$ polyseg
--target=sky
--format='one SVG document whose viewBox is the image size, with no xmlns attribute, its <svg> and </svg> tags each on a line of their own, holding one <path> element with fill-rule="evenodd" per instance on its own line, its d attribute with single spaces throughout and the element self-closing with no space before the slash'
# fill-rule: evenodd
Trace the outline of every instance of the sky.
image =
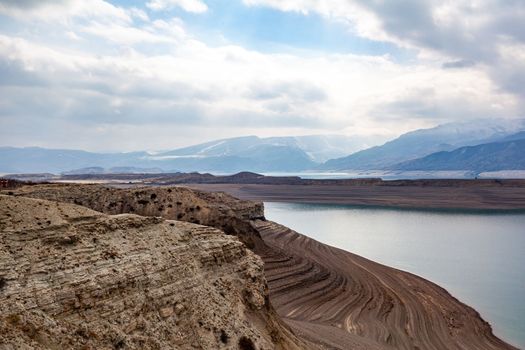
<svg viewBox="0 0 525 350">
<path fill-rule="evenodd" d="M 344 134 L 375 143 L 392 138 L 411 130 L 445 123 L 490 118 L 525 117 L 525 0 L 118 0 L 0 0 L 0 146 L 35 146 L 103 151 L 164 150 L 221 138 L 250 135 L 267 136 L 322 134 Z"/>
</svg>

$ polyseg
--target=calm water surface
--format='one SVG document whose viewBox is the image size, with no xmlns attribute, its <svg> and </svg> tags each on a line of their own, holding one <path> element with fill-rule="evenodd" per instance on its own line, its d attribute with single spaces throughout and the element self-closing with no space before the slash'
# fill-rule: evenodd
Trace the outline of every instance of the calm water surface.
<svg viewBox="0 0 525 350">
<path fill-rule="evenodd" d="M 474 308 L 491 324 L 496 334 L 508 342 L 525 350 L 525 213 L 479 213 L 403 210 L 376 208 L 360 208 L 348 206 L 281 203 L 266 202 L 265 207 L 266 218 L 280 223 L 321 242 L 361 255 L 377 262 L 411 272 L 432 281 L 445 288 L 453 295 Z"/>
</svg>

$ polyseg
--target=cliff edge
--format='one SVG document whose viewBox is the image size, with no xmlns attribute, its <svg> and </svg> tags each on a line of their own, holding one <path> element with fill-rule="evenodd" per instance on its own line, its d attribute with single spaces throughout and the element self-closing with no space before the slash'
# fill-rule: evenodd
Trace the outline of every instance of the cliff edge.
<svg viewBox="0 0 525 350">
<path fill-rule="evenodd" d="M 280 321 L 268 301 L 268 290 L 263 271 L 263 262 L 235 237 L 226 235 L 218 229 L 184 222 L 127 214 L 109 216 L 78 205 L 21 197 L 0 195 L 0 348 L 5 349 L 219 349 L 299 349 L 305 347 Z"/>
</svg>

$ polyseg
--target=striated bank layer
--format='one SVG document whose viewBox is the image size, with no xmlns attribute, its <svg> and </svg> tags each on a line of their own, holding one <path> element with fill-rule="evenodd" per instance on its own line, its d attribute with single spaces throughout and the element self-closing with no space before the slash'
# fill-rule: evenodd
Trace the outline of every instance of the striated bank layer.
<svg viewBox="0 0 525 350">
<path fill-rule="evenodd" d="M 270 287 L 270 299 L 280 314 L 298 334 L 316 343 L 342 349 L 354 348 L 365 349 L 515 349 L 493 335 L 490 325 L 481 319 L 477 312 L 454 298 L 444 289 L 415 275 L 376 263 L 351 253 L 318 242 L 274 222 L 258 220 L 254 223 L 266 244 L 265 248 L 256 252 L 265 260 L 265 274 Z"/>
<path fill-rule="evenodd" d="M 263 272 L 263 262 L 235 237 L 226 235 L 215 228 L 159 218 L 126 214 L 110 216 L 77 205 L 19 197 L 0 195 L 0 349 L 277 349 L 299 349 L 305 347 L 280 321 L 268 302 L 268 291 Z"/>
</svg>

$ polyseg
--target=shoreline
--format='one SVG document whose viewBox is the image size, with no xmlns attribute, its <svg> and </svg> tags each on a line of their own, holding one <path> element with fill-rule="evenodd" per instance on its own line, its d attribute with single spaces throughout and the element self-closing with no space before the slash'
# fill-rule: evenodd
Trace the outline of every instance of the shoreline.
<svg viewBox="0 0 525 350">
<path fill-rule="evenodd" d="M 525 214 L 525 208 L 513 208 L 509 209 L 499 208 L 495 208 L 481 209 L 465 207 L 429 207 L 382 205 L 370 205 L 348 204 L 343 204 L 312 200 L 308 200 L 293 202 L 286 200 L 264 200 L 263 203 L 281 203 L 286 204 L 320 206 L 327 207 L 351 209 L 373 209 L 382 210 L 405 211 L 415 212 L 440 213 L 453 215 L 456 214 L 463 214 L 506 215 Z"/>
<path fill-rule="evenodd" d="M 377 262 L 338 247 L 324 243 L 272 221 L 254 223 L 270 250 L 255 252 L 263 258 L 270 290 L 272 302 L 283 319 L 298 333 L 317 344 L 329 341 L 341 348 L 347 348 L 360 338 L 360 332 L 367 334 L 366 338 L 381 338 L 385 321 L 394 329 L 401 326 L 395 319 L 409 317 L 413 315 L 424 315 L 429 318 L 411 324 L 413 334 L 419 334 L 420 348 L 437 349 L 459 349 L 456 336 L 466 337 L 462 342 L 467 348 L 490 349 L 517 349 L 519 348 L 494 334 L 492 325 L 483 318 L 479 311 L 457 298 L 445 288 L 417 274 Z M 397 348 L 408 347 L 402 335 L 404 331 L 400 327 L 397 332 L 388 334 L 388 344 Z M 318 327 L 345 330 L 333 337 L 321 338 L 321 334 L 333 334 L 327 330 L 320 332 L 314 330 Z M 380 300 L 364 308 L 358 314 L 343 305 L 368 304 L 373 300 Z M 318 272 L 304 276 L 298 267 L 304 266 L 305 262 Z M 298 272 L 283 274 L 282 269 L 290 270 L 288 260 L 295 261 L 293 269 Z M 338 309 L 333 309 L 333 299 L 337 300 Z M 325 287 L 327 279 L 333 281 L 328 284 L 330 288 Z M 333 295 L 329 299 L 325 298 L 326 293 Z M 282 286 L 291 285 L 291 290 Z"/>
<path fill-rule="evenodd" d="M 327 205 L 296 205 L 292 203 L 275 202 L 264 205 L 267 219 L 281 224 L 308 238 L 333 249 L 338 249 L 357 255 L 374 263 L 417 276 L 446 290 L 450 295 L 478 312 L 481 318 L 490 324 L 494 334 L 519 349 L 525 344 L 520 331 L 523 327 L 505 321 L 511 319 L 521 324 L 522 315 L 514 310 L 520 310 L 519 299 L 499 300 L 506 295 L 516 295 L 521 289 L 513 287 L 515 279 L 502 279 L 495 276 L 491 279 L 484 276 L 481 282 L 472 283 L 467 280 L 459 280 L 457 276 L 462 275 L 468 278 L 473 270 L 472 265 L 480 255 L 475 253 L 473 257 L 461 255 L 466 267 L 458 265 L 457 272 L 448 273 L 453 266 L 454 256 L 444 253 L 442 264 L 432 250 L 423 256 L 419 254 L 411 254 L 394 244 L 385 236 L 388 232 L 388 228 L 379 231 L 384 234 L 373 234 L 369 240 L 359 228 L 365 220 L 359 220 L 354 227 L 339 222 L 332 230 L 330 220 L 337 220 L 346 215 L 346 208 L 355 208 L 355 206 Z M 455 214 L 469 217 L 474 212 L 465 210 L 461 212 L 446 213 L 441 220 L 456 220 L 450 216 Z M 390 208 L 381 208 L 392 213 L 379 214 L 375 210 L 373 216 L 392 215 L 403 217 L 403 213 L 393 213 L 406 209 Z M 492 293 L 488 296 L 483 292 L 478 292 L 477 288 L 481 287 L 485 290 L 491 286 L 498 286 L 498 290 L 504 290 L 505 293 Z M 409 233 L 398 235 L 398 231 L 393 231 L 392 239 L 400 241 L 412 239 Z M 439 216 L 442 210 L 424 210 L 419 214 L 410 211 L 410 215 L 432 215 Z M 416 233 L 411 222 L 401 231 Z M 524 217 L 523 211 L 512 220 L 522 222 Z M 310 212 L 317 224 L 311 225 L 307 222 Z M 495 216 L 513 215 L 515 212 L 510 213 L 492 212 Z M 358 209 L 348 216 L 354 217 L 369 214 L 359 214 Z M 440 242 L 451 242 L 450 238 L 443 240 L 437 240 L 438 246 L 443 247 Z M 374 223 L 368 230 L 371 234 L 375 228 Z M 499 262 L 492 259 L 492 265 L 497 266 Z M 467 253 L 468 249 L 462 249 L 460 253 Z M 302 214 L 294 215 L 296 210 Z M 433 263 L 426 263 L 425 258 Z M 317 223 L 326 221 L 324 225 Z M 359 233 L 355 234 L 356 226 Z M 382 249 L 381 244 L 388 248 Z M 288 215 L 291 220 L 285 220 Z M 501 248 L 496 244 L 495 249 Z M 498 305 L 497 311 L 493 306 Z M 367 240 L 370 244 L 363 244 Z M 428 247 L 435 246 L 428 243 Z M 421 249 L 422 245 L 415 245 Z M 327 214 L 321 214 L 326 210 Z"/>
<path fill-rule="evenodd" d="M 344 185 L 278 185 L 256 184 L 205 184 L 187 183 L 180 186 L 206 191 L 215 192 L 225 192 L 240 199 L 267 202 L 278 202 L 343 205 L 384 208 L 437 210 L 504 211 L 525 212 L 525 186 L 513 187 L 496 187 L 474 186 L 463 187 L 443 186 L 406 186 Z"/>
</svg>

